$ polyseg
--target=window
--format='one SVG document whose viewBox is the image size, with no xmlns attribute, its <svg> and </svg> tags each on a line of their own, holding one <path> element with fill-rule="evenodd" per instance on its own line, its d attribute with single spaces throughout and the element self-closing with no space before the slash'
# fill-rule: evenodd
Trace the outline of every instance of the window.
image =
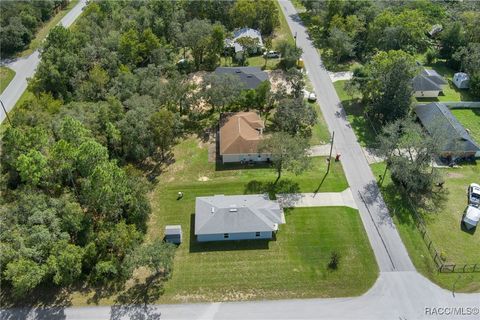
<svg viewBox="0 0 480 320">
<path fill-rule="evenodd" d="M 224 239 L 228 239 L 229 238 L 229 234 L 228 233 L 224 233 Z"/>
<path fill-rule="evenodd" d="M 260 232 L 256 232 L 255 236 L 258 237 L 260 237 Z"/>
</svg>

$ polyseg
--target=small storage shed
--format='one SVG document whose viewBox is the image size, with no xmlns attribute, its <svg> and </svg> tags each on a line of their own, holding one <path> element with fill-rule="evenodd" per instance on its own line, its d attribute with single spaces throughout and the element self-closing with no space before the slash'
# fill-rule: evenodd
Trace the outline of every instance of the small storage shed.
<svg viewBox="0 0 480 320">
<path fill-rule="evenodd" d="M 453 82 L 457 88 L 462 89 L 468 89 L 470 84 L 470 79 L 468 75 L 468 74 L 461 72 L 457 73 L 455 73 L 453 77 Z"/>
<path fill-rule="evenodd" d="M 181 225 L 167 225 L 165 228 L 165 241 L 171 243 L 177 244 L 181 244 L 182 242 L 182 232 Z"/>
</svg>

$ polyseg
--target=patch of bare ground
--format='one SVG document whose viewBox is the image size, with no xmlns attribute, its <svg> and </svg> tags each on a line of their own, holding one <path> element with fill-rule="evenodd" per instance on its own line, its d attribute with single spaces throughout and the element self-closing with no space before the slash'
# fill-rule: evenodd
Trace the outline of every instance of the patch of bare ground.
<svg viewBox="0 0 480 320">
<path fill-rule="evenodd" d="M 285 88 L 288 94 L 289 93 L 291 92 L 291 87 L 288 83 L 286 79 L 286 73 L 282 70 L 276 69 L 278 70 L 266 70 L 265 72 L 268 74 L 272 92 L 278 92 L 280 89 Z"/>
</svg>

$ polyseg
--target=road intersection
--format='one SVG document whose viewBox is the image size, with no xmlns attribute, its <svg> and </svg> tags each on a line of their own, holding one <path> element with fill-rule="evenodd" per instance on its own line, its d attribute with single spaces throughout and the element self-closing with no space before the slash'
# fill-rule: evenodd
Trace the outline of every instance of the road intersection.
<svg viewBox="0 0 480 320">
<path fill-rule="evenodd" d="M 310 41 L 293 5 L 288 1 L 280 1 L 281 8 L 293 33 L 297 36 L 297 45 L 303 49 L 303 58 L 321 107 L 322 112 L 330 130 L 335 132 L 335 145 L 337 152 L 341 154 L 342 163 L 355 203 L 358 208 L 379 266 L 380 274 L 374 286 L 366 293 L 359 297 L 324 299 L 295 299 L 285 300 L 165 305 L 127 306 L 58 307 L 42 309 L 10 309 L 0 311 L 0 319 L 87 319 L 91 320 L 100 319 L 357 319 L 380 320 L 393 319 L 479 319 L 480 294 L 456 294 L 437 286 L 416 271 L 382 198 L 364 154 L 349 124 L 329 76 L 323 65 L 318 53 Z"/>
</svg>

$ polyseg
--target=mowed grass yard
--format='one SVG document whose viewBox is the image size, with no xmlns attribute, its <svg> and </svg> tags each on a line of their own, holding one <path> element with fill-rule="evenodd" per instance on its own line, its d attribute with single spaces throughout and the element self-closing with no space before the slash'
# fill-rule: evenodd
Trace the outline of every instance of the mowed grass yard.
<svg viewBox="0 0 480 320">
<path fill-rule="evenodd" d="M 344 87 L 347 81 L 348 80 L 341 80 L 333 83 L 338 96 L 346 113 L 349 122 L 359 142 L 362 147 L 373 147 L 375 144 L 376 136 L 372 126 L 364 115 L 364 106 L 360 103 L 361 96 L 358 92 L 352 96 L 347 93 Z"/>
<path fill-rule="evenodd" d="M 434 209 L 429 211 L 419 210 L 425 219 L 427 230 L 436 248 L 445 259 L 445 263 L 455 263 L 459 265 L 467 263 L 480 263 L 480 229 L 472 234 L 462 230 L 461 225 L 462 214 L 467 204 L 466 189 L 471 182 L 480 182 L 480 164 L 464 165 L 460 168 L 441 169 L 445 182 L 444 189 L 445 195 L 435 202 Z M 480 292 L 480 273 L 439 273 L 417 228 L 410 208 L 392 183 L 388 174 L 381 188 L 382 194 L 392 214 L 401 236 L 417 269 L 432 280 L 443 287 L 449 289 L 455 284 L 456 291 L 473 292 Z M 371 166 L 376 177 L 384 173 L 384 163 L 379 163 Z"/>
<path fill-rule="evenodd" d="M 182 224 L 184 242 L 176 251 L 173 276 L 166 284 L 164 295 L 159 299 L 162 303 L 264 299 L 302 297 L 330 297 L 359 295 L 372 286 L 378 273 L 374 257 L 357 211 L 346 207 L 335 207 L 290 209 L 286 211 L 286 225 L 281 225 L 275 241 L 250 241 L 198 244 L 193 236 L 195 197 L 219 194 L 239 194 L 259 192 L 275 180 L 275 173 L 270 168 L 250 169 L 215 170 L 215 164 L 207 162 L 207 146 L 202 144 L 196 139 L 191 138 L 184 141 L 175 148 L 175 163 L 165 171 L 151 195 L 152 213 L 148 235 L 150 239 L 163 236 L 163 229 L 166 224 Z M 286 189 L 311 192 L 317 188 L 325 173 L 326 163 L 324 158 L 314 158 L 312 169 L 298 176 L 287 174 L 278 183 Z M 347 184 L 340 165 L 333 163 L 331 174 L 325 178 L 320 191 L 340 191 L 346 188 Z M 340 253 L 339 269 L 331 272 L 327 267 L 332 251 Z M 181 190 L 185 196 L 177 201 L 177 194 Z"/>
<path fill-rule="evenodd" d="M 452 109 L 451 112 L 464 127 L 470 131 L 470 134 L 479 145 L 480 143 L 480 109 Z"/>
</svg>

